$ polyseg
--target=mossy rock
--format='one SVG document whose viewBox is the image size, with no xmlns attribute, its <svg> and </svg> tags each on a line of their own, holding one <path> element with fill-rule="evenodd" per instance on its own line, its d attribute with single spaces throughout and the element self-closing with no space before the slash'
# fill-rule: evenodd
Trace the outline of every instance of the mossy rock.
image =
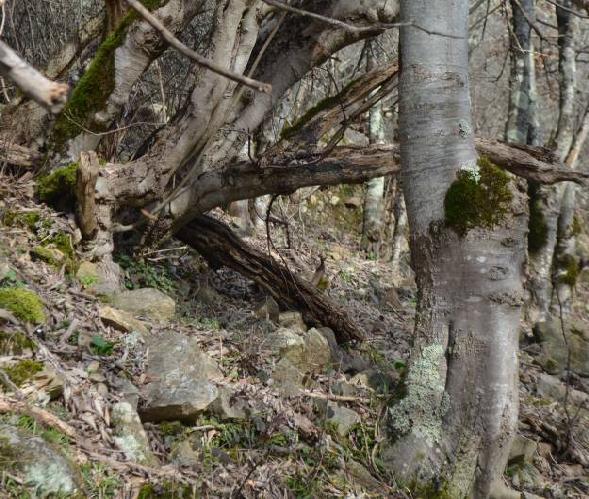
<svg viewBox="0 0 589 499">
<path fill-rule="evenodd" d="M 492 163 L 487 158 L 481 157 L 478 161 L 478 171 L 460 170 L 457 174 L 457 180 L 452 183 L 446 194 L 444 204 L 446 225 L 454 229 L 457 234 L 464 236 L 470 230 L 477 227 L 491 228 L 503 222 L 509 210 L 509 206 L 513 197 L 509 186 L 510 178 L 508 174 Z"/>
<path fill-rule="evenodd" d="M 31 252 L 32 258 L 41 260 L 55 267 L 59 268 L 66 261 L 66 257 L 61 251 L 57 249 L 44 246 L 36 246 Z"/>
<path fill-rule="evenodd" d="M 30 497 L 85 497 L 80 472 L 70 460 L 56 447 L 50 444 L 40 437 L 31 434 L 27 431 L 8 425 L 0 425 L 0 471 L 5 471 L 19 477 L 24 484 L 22 494 L 17 497 L 29 497 L 29 494 L 24 495 L 25 487 L 31 487 Z"/>
<path fill-rule="evenodd" d="M 33 324 L 40 324 L 45 322 L 46 318 L 42 302 L 37 294 L 29 290 L 14 287 L 12 288 L 0 288 L 0 307 L 12 312 L 16 317 L 26 322 Z"/>
<path fill-rule="evenodd" d="M 42 371 L 44 367 L 42 362 L 36 361 L 30 359 L 26 359 L 4 368 L 5 372 L 16 386 L 20 386 L 34 377 L 38 373 Z"/>
<path fill-rule="evenodd" d="M 28 351 L 34 352 L 36 348 L 35 344 L 24 334 L 19 332 L 12 332 L 0 331 L 0 355 L 4 356 L 15 355 L 20 355 Z"/>
</svg>

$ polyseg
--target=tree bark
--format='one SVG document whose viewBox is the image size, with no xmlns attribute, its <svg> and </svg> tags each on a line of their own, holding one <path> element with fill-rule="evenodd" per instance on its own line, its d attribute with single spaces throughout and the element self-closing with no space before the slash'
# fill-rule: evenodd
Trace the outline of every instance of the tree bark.
<svg viewBox="0 0 589 499">
<path fill-rule="evenodd" d="M 422 26 L 451 36 L 430 35 L 410 26 L 401 28 L 400 126 L 402 177 L 411 232 L 412 263 L 419 291 L 414 340 L 406 381 L 406 396 L 390 409 L 391 442 L 381 453 L 397 479 L 429 497 L 439 492 L 448 497 L 489 497 L 492 485 L 504 471 L 517 417 L 517 352 L 520 312 L 523 299 L 522 281 L 525 256 L 526 206 L 523 193 L 511 184 L 512 199 L 499 225 L 474 228 L 461 236 L 444 223 L 446 193 L 459 172 L 469 172 L 476 180 L 478 171 L 471 120 L 468 67 L 468 0 L 433 1 L 405 0 L 401 3 L 401 21 L 412 20 Z"/>
<path fill-rule="evenodd" d="M 306 322 L 317 327 L 322 325 L 332 328 L 340 344 L 364 339 L 364 333 L 340 307 L 318 292 L 312 284 L 294 274 L 285 266 L 279 263 L 275 259 L 244 243 L 223 224 L 207 216 L 199 216 L 181 229 L 177 235 L 180 240 L 194 248 L 206 258 L 213 267 L 226 266 L 251 279 L 266 290 L 283 306 L 301 311 Z"/>
<path fill-rule="evenodd" d="M 4 42 L 0 41 L 0 75 L 12 80 L 15 84 L 22 92 L 53 113 L 58 113 L 63 107 L 65 103 L 67 95 L 67 85 L 51 81 L 23 60 L 8 46 Z"/>
<path fill-rule="evenodd" d="M 551 311 L 559 265 L 555 257 L 556 247 L 558 243 L 558 221 L 565 188 L 561 185 L 552 187 L 539 187 L 532 192 L 530 237 L 534 236 L 536 240 L 530 239 L 530 288 L 537 311 L 529 317 L 536 322 L 546 320 Z M 559 114 L 554 146 L 560 160 L 564 162 L 571 147 L 574 133 L 574 96 L 576 67 L 575 60 L 574 37 L 577 18 L 569 11 L 573 4 L 571 0 L 564 0 L 556 7 L 558 28 L 559 66 Z"/>
<path fill-rule="evenodd" d="M 367 182 L 366 187 L 363 211 L 362 244 L 364 250 L 367 254 L 378 258 L 380 254 L 380 247 L 383 228 L 385 179 L 383 177 L 377 177 Z M 368 120 L 368 132 L 370 144 L 384 144 L 384 118 L 382 108 L 382 102 L 379 102 L 370 108 Z M 366 69 L 369 71 L 373 70 L 377 63 L 375 59 L 374 48 L 372 43 L 368 41 L 365 47 L 367 60 Z"/>
</svg>

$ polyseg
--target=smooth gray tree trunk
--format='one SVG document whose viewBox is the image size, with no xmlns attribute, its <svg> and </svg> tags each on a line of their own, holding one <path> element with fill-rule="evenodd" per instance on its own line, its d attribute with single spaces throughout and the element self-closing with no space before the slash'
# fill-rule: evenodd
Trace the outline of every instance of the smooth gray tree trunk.
<svg viewBox="0 0 589 499">
<path fill-rule="evenodd" d="M 440 494 L 446 497 L 488 497 L 492 487 L 504 470 L 517 419 L 518 401 L 518 371 L 517 356 L 518 334 L 523 293 L 522 284 L 525 255 L 526 201 L 515 180 L 510 181 L 513 198 L 506 209 L 504 221 L 493 227 L 476 227 L 461 236 L 445 224 L 444 203 L 447 191 L 461 170 L 478 172 L 471 118 L 468 66 L 468 0 L 403 0 L 401 4 L 401 21 L 419 26 L 401 27 L 400 128 L 402 176 L 409 222 L 411 255 L 419 292 L 413 346 L 406 379 L 404 398 L 390 408 L 390 438 L 382 450 L 382 457 L 398 481 L 426 497 Z"/>
<path fill-rule="evenodd" d="M 384 202 L 385 181 L 384 176 L 370 180 L 366 184 L 363 214 L 362 247 L 367 254 L 379 257 L 382 234 L 383 230 Z M 382 103 L 380 102 L 370 109 L 369 114 L 368 131 L 370 144 L 384 144 L 384 119 L 382 107 Z M 369 40 L 366 45 L 366 52 L 367 62 L 366 66 L 367 72 L 375 69 L 377 63 L 374 52 L 374 48 Z"/>
<path fill-rule="evenodd" d="M 559 36 L 559 63 L 560 109 L 556 141 L 559 155 L 571 168 L 575 167 L 576 159 L 574 151 L 582 146 L 584 140 L 582 130 L 578 138 L 583 142 L 574 144 L 575 132 L 574 94 L 575 90 L 576 62 L 575 38 L 577 33 L 577 17 L 565 8 L 573 6 L 571 1 L 565 1 L 562 8 L 557 6 L 557 21 Z M 574 216 L 576 200 L 576 191 L 574 185 L 568 185 L 558 187 L 557 192 L 560 197 L 560 210 L 557 220 L 557 241 L 554 256 L 552 278 L 553 282 L 552 311 L 557 315 L 562 313 L 567 314 L 572 310 L 573 292 L 576 281 L 576 275 L 578 271 L 578 258 L 576 254 L 576 244 L 574 230 Z"/>
<path fill-rule="evenodd" d="M 550 313 L 555 311 L 555 285 L 560 281 L 556 251 L 558 241 L 559 221 L 562 200 L 565 190 L 563 185 L 547 187 L 541 187 L 536 190 L 532 198 L 532 203 L 535 203 L 535 216 L 531 216 L 530 237 L 530 287 L 533 301 L 536 306 L 536 314 L 529 316 L 534 321 L 544 321 Z M 554 145 L 561 160 L 565 161 L 573 141 L 574 131 L 574 98 L 576 66 L 575 61 L 574 36 L 576 18 L 569 11 L 572 5 L 571 0 L 562 0 L 563 8 L 557 7 L 557 12 L 559 59 L 559 115 Z M 569 195 L 568 205 L 571 200 Z"/>
</svg>

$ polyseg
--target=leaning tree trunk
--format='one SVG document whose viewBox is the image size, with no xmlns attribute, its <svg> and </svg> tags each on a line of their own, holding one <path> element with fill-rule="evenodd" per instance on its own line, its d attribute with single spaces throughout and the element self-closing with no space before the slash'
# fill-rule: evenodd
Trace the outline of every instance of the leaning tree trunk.
<svg viewBox="0 0 589 499">
<path fill-rule="evenodd" d="M 362 246 L 364 250 L 367 254 L 372 255 L 378 259 L 383 227 L 385 178 L 380 177 L 370 180 L 366 185 L 366 190 L 364 202 L 363 213 Z M 379 102 L 369 110 L 368 128 L 369 144 L 384 144 L 384 126 L 382 102 Z M 369 40 L 366 44 L 367 62 L 366 67 L 367 71 L 371 71 L 375 69 L 376 63 L 373 43 Z"/>
<path fill-rule="evenodd" d="M 403 0 L 401 4 L 401 21 L 411 24 L 401 28 L 400 126 L 402 171 L 411 235 L 412 262 L 419 289 L 414 341 L 408 368 L 405 397 L 390 409 L 391 439 L 381 455 L 398 480 L 413 486 L 424 495 L 442 494 L 446 497 L 488 497 L 492 485 L 503 472 L 517 419 L 517 348 L 521 305 L 523 300 L 522 277 L 525 256 L 526 206 L 523 193 L 514 186 L 515 182 L 485 161 L 478 162 L 475 151 L 469 98 L 467 0 Z"/>
</svg>

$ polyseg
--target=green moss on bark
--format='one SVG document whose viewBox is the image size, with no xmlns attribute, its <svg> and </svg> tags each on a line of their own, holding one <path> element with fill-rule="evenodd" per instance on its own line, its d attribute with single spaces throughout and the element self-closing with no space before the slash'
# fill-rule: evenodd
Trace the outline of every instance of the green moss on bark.
<svg viewBox="0 0 589 499">
<path fill-rule="evenodd" d="M 512 199 L 512 194 L 509 186 L 510 178 L 508 174 L 492 163 L 486 158 L 482 157 L 478 161 L 478 171 L 460 170 L 457 174 L 457 180 L 453 182 L 446 194 L 444 205 L 446 225 L 455 230 L 460 236 L 464 236 L 470 230 L 476 227 L 491 228 L 502 222 L 509 210 L 509 206 Z"/>
<path fill-rule="evenodd" d="M 580 273 L 579 263 L 576 258 L 572 255 L 562 255 L 557 262 L 559 272 L 558 275 L 558 282 L 569 285 L 571 287 L 575 286 Z"/>
<path fill-rule="evenodd" d="M 529 230 L 528 235 L 528 252 L 532 254 L 539 252 L 546 244 L 548 239 L 548 227 L 542 209 L 542 205 L 538 195 L 540 185 L 530 182 L 528 190 L 529 202 L 529 219 L 528 226 Z"/>
<path fill-rule="evenodd" d="M 21 288 L 0 288 L 0 307 L 8 310 L 14 314 L 14 316 L 26 322 L 34 324 L 39 324 L 44 323 L 46 319 L 45 314 L 41 300 L 34 292 Z"/>
<path fill-rule="evenodd" d="M 41 177 L 37 180 L 36 192 L 40 200 L 49 204 L 59 203 L 60 205 L 64 204 L 68 205 L 73 204 L 75 197 L 75 189 L 77 173 L 79 163 L 71 163 L 70 165 L 57 169 L 45 176 Z"/>
<path fill-rule="evenodd" d="M 103 131 L 104 126 L 94 120 L 94 114 L 103 109 L 114 88 L 115 82 L 115 50 L 124 43 L 130 26 L 139 16 L 134 10 L 130 10 L 113 32 L 108 35 L 99 47 L 93 60 L 74 89 L 63 110 L 57 119 L 53 131 L 54 148 L 61 150 L 68 140 L 80 134 L 85 128 L 97 132 Z M 142 0 L 143 4 L 150 10 L 154 10 L 165 4 L 168 0 Z"/>
</svg>

